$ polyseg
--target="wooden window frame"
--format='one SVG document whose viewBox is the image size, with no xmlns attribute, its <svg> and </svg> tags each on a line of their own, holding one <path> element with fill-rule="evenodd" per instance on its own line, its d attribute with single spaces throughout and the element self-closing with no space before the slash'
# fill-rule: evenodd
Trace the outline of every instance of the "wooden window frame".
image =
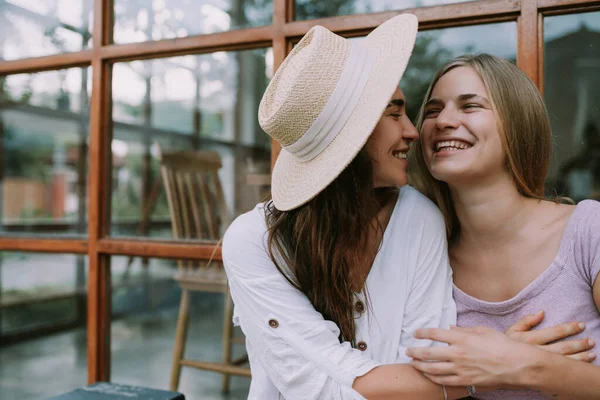
<svg viewBox="0 0 600 400">
<path fill-rule="evenodd" d="M 111 189 L 109 175 L 112 129 L 111 73 L 113 64 L 117 62 L 191 54 L 248 49 L 272 46 L 274 55 L 274 69 L 280 65 L 291 48 L 291 44 L 318 23 L 346 37 L 363 36 L 389 18 L 403 12 L 413 12 L 420 20 L 420 30 L 426 30 L 511 21 L 517 21 L 517 63 L 543 91 L 543 17 L 600 10 L 600 0 L 487 0 L 414 9 L 334 17 L 311 20 L 294 21 L 294 0 L 273 0 L 273 20 L 270 26 L 251 28 L 212 34 L 131 44 L 112 44 L 113 18 L 113 0 L 94 0 L 93 47 L 82 51 L 12 61 L 0 62 L 0 76 L 21 73 L 30 73 L 68 68 L 92 66 L 92 93 L 90 107 L 88 226 L 88 238 L 29 238 L 0 236 L 0 251 L 14 251 L 81 254 L 88 256 L 88 304 L 87 315 L 88 383 L 110 380 L 110 256 L 123 255 L 166 258 L 207 259 L 214 250 L 215 244 L 143 239 L 116 238 L 109 235 Z M 272 142 L 272 163 L 281 150 L 277 143 Z M 221 255 L 217 248 L 216 258 L 220 259 Z"/>
</svg>

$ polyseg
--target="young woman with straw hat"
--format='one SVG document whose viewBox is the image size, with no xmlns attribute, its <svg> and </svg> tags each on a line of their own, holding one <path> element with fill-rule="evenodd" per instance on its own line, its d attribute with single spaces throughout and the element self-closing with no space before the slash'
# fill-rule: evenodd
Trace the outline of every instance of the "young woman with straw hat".
<svg viewBox="0 0 600 400">
<path fill-rule="evenodd" d="M 318 399 L 409 398 L 430 399 L 457 398 L 467 395 L 472 388 L 445 388 L 430 381 L 408 364 L 407 347 L 435 345 L 432 341 L 415 339 L 413 332 L 422 327 L 448 328 L 456 319 L 443 216 L 430 200 L 407 185 L 407 153 L 418 133 L 404 112 L 406 101 L 398 85 L 410 57 L 417 31 L 417 19 L 411 15 L 400 15 L 385 22 L 360 42 L 351 42 L 317 25 L 309 31 L 288 56 L 270 82 L 259 107 L 259 121 L 263 129 L 283 146 L 272 173 L 272 199 L 236 219 L 225 234 L 222 255 L 235 307 L 234 320 L 244 330 L 252 373 L 249 399 Z"/>
<path fill-rule="evenodd" d="M 460 56 L 442 67 L 431 83 L 417 121 L 422 136 L 416 154 L 420 172 L 421 189 L 438 204 L 446 219 L 455 287 L 454 292 L 458 313 L 458 329 L 451 331 L 429 329 L 418 333 L 420 337 L 448 342 L 451 346 L 430 350 L 412 349 L 407 353 L 417 359 L 414 365 L 439 383 L 456 385 L 467 383 L 498 384 L 496 376 L 509 374 L 514 384 L 529 390 L 498 390 L 480 394 L 482 399 L 544 399 L 548 396 L 577 399 L 600 399 L 600 360 L 596 357 L 597 348 L 578 357 L 590 363 L 581 363 L 527 346 L 516 349 L 511 343 L 489 346 L 489 342 L 518 318 L 543 310 L 531 319 L 531 325 L 548 326 L 576 320 L 585 323 L 585 330 L 572 337 L 582 350 L 593 348 L 600 338 L 600 202 L 585 199 L 576 206 L 545 197 L 545 184 L 551 160 L 552 138 L 550 119 L 537 87 L 517 66 L 506 60 L 487 54 Z M 486 348 L 488 355 L 486 364 L 454 356 L 460 353 L 472 353 L 475 347 Z M 472 328 L 483 324 L 490 328 Z M 444 360 L 440 363 L 426 362 L 432 360 Z"/>
</svg>

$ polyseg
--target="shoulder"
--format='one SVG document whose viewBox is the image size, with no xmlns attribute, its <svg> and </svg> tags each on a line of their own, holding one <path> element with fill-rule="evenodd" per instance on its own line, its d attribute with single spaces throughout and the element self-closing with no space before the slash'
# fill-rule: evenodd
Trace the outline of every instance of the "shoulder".
<svg viewBox="0 0 600 400">
<path fill-rule="evenodd" d="M 584 200 L 577 204 L 576 209 L 583 215 L 592 219 L 593 220 L 588 222 L 593 223 L 599 224 L 598 218 L 600 218 L 600 201 L 592 200 Z"/>
<path fill-rule="evenodd" d="M 585 278 L 591 282 L 598 272 L 600 268 L 600 202 L 592 200 L 584 200 L 579 203 L 571 215 L 563 236 L 565 250 L 569 250 L 569 256 L 573 261 L 574 266 L 583 273 Z"/>
<path fill-rule="evenodd" d="M 596 248 L 600 248 L 600 201 L 590 200 L 584 200 L 578 204 L 575 212 L 577 212 L 579 217 L 578 230 L 580 234 L 589 236 L 589 240 L 594 243 Z"/>
<path fill-rule="evenodd" d="M 264 249 L 264 245 L 267 233 L 267 228 L 265 218 L 265 207 L 264 203 L 260 203 L 252 210 L 240 215 L 231 223 L 226 232 L 223 239 L 222 249 L 223 259 L 234 260 L 240 257 L 246 257 L 258 250 Z"/>
<path fill-rule="evenodd" d="M 443 215 L 435 203 L 413 187 L 407 185 L 402 188 L 400 194 L 399 199 L 400 215 L 409 225 L 409 229 L 417 228 L 422 229 L 426 229 L 431 232 L 441 232 L 445 237 L 445 223 Z"/>
<path fill-rule="evenodd" d="M 600 241 L 600 202 L 593 200 L 584 200 L 577 204 L 577 205 L 573 211 L 569 222 L 571 235 L 576 238 L 586 238 L 590 240 Z"/>
</svg>

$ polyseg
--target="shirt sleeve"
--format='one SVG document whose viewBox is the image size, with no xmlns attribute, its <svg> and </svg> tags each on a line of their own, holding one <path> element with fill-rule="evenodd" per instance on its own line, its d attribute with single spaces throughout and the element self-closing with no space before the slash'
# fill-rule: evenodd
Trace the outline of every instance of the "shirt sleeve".
<svg viewBox="0 0 600 400">
<path fill-rule="evenodd" d="M 234 304 L 234 322 L 240 325 L 253 349 L 254 362 L 259 362 L 269 378 L 286 399 L 364 399 L 352 386 L 355 378 L 363 375 L 379 365 L 367 357 L 360 351 L 351 347 L 349 343 L 339 343 L 339 329 L 335 323 L 325 320 L 305 295 L 289 284 L 272 262 L 266 249 L 266 227 L 262 215 L 255 210 L 253 214 L 247 214 L 238 218 L 229 228 L 223 241 L 223 259 Z"/>
<path fill-rule="evenodd" d="M 428 200 L 426 204 L 420 204 L 414 215 L 417 219 L 413 225 L 415 231 L 412 237 L 413 242 L 412 247 L 418 251 L 416 264 L 406 304 L 399 351 L 399 359 L 405 362 L 410 362 L 410 358 L 404 354 L 406 349 L 412 347 L 440 346 L 444 344 L 436 342 L 414 338 L 414 334 L 417 329 L 428 327 L 448 329 L 451 324 L 456 324 L 456 307 L 452 293 L 452 271 L 449 264 L 445 224 L 442 214 L 436 206 Z"/>
<path fill-rule="evenodd" d="M 578 214 L 578 218 L 574 235 L 574 243 L 573 254 L 577 266 L 586 283 L 592 287 L 600 272 L 600 202 L 591 200 L 587 200 L 580 203 L 578 206 L 583 208 L 582 212 Z"/>
</svg>

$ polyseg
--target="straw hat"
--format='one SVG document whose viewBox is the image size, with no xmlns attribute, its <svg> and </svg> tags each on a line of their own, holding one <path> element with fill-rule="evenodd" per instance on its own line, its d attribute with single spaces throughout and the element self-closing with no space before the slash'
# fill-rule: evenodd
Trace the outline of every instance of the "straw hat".
<svg viewBox="0 0 600 400">
<path fill-rule="evenodd" d="M 308 202 L 330 184 L 355 157 L 366 142 L 380 118 L 399 83 L 412 51 L 417 33 L 418 20 L 413 14 L 404 14 L 392 18 L 381 25 L 359 42 L 345 39 L 320 26 L 312 27 L 282 63 L 267 88 L 260 103 L 258 114 L 259 122 L 264 131 L 281 144 L 282 149 L 272 172 L 272 194 L 275 207 L 282 211 L 294 209 Z"/>
</svg>

